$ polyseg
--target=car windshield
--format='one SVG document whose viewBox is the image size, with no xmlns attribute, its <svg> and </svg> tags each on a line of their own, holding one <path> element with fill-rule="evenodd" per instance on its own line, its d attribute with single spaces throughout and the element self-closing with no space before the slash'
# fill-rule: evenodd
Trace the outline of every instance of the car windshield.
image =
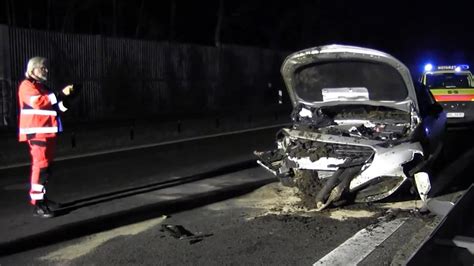
<svg viewBox="0 0 474 266">
<path fill-rule="evenodd" d="M 366 99 L 376 101 L 401 101 L 406 99 L 408 93 L 406 85 L 398 70 L 387 64 L 369 61 L 352 61 L 342 61 L 320 62 L 302 67 L 295 72 L 294 80 L 295 93 L 303 100 L 309 102 L 320 102 L 324 100 L 323 93 L 331 90 L 338 91 L 342 94 L 346 91 L 353 91 L 349 88 L 356 88 L 358 92 L 363 94 Z"/>
<path fill-rule="evenodd" d="M 434 73 L 432 74 L 427 74 L 426 79 L 426 84 L 428 88 L 449 88 L 453 87 L 460 88 L 467 88 L 472 87 L 469 85 L 468 74 L 462 73 Z"/>
</svg>

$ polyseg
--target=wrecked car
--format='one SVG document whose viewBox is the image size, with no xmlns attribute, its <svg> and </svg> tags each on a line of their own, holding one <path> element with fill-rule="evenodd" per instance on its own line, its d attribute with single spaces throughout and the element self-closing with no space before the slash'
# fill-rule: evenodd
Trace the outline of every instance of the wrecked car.
<svg viewBox="0 0 474 266">
<path fill-rule="evenodd" d="M 328 45 L 303 50 L 289 55 L 282 64 L 281 72 L 293 106 L 291 127 L 281 129 L 277 134 L 276 139 L 277 148 L 271 151 L 261 152 L 255 151 L 259 164 L 277 176 L 283 185 L 294 186 L 306 197 L 312 197 L 315 210 L 321 210 L 332 204 L 351 201 L 360 202 L 370 202 L 380 200 L 389 196 L 398 190 L 408 180 L 415 184 L 415 179 L 425 187 L 429 186 L 429 169 L 441 151 L 446 122 L 446 114 L 423 84 L 414 82 L 407 67 L 391 55 L 376 50 L 359 47 L 338 45 Z"/>
</svg>

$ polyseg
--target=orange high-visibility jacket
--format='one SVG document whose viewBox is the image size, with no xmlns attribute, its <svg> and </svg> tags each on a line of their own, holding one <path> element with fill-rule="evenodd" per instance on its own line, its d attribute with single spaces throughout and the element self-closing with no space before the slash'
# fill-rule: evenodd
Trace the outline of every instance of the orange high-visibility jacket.
<svg viewBox="0 0 474 266">
<path fill-rule="evenodd" d="M 19 117 L 19 141 L 24 141 L 36 138 L 48 138 L 55 137 L 56 133 L 62 131 L 60 121 L 57 110 L 64 112 L 67 110 L 62 101 L 59 101 L 55 94 L 48 89 L 45 85 L 33 79 L 25 79 L 20 83 L 18 91 L 19 105 L 20 112 Z"/>
</svg>

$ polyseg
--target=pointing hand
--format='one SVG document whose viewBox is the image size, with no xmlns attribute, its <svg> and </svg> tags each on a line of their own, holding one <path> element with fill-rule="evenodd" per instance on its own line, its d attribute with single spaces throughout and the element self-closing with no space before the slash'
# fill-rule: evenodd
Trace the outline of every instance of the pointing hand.
<svg viewBox="0 0 474 266">
<path fill-rule="evenodd" d="M 69 85 L 65 87 L 62 91 L 64 95 L 69 96 L 74 90 L 73 85 Z"/>
</svg>

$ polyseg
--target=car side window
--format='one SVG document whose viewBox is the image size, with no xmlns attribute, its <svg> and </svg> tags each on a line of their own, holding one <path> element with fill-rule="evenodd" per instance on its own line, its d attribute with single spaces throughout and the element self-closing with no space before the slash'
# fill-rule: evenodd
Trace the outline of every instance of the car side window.
<svg viewBox="0 0 474 266">
<path fill-rule="evenodd" d="M 415 89 L 416 95 L 418 102 L 420 113 L 422 116 L 426 116 L 428 113 L 430 106 L 435 103 L 435 100 L 433 96 L 426 86 L 425 86 L 419 82 L 414 82 Z"/>
</svg>

